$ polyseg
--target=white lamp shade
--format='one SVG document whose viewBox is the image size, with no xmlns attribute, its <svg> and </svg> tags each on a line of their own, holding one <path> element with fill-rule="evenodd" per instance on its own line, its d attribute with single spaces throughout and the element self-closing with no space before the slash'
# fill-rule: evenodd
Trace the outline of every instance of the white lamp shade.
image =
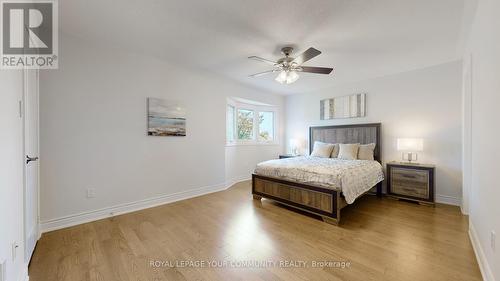
<svg viewBox="0 0 500 281">
<path fill-rule="evenodd" d="M 286 82 L 287 78 L 287 73 L 286 71 L 282 71 L 276 78 L 275 81 L 276 81 L 282 84 Z"/>
<path fill-rule="evenodd" d="M 290 71 L 287 78 L 286 83 L 289 84 L 293 83 L 297 81 L 299 77 L 298 73 L 295 71 Z"/>
<path fill-rule="evenodd" d="M 397 151 L 414 152 L 418 152 L 423 151 L 423 139 L 419 138 L 398 138 L 397 141 Z"/>
<path fill-rule="evenodd" d="M 282 84 L 289 84 L 293 83 L 298 80 L 299 76 L 297 72 L 295 71 L 281 71 L 279 75 L 276 77 L 275 81 L 276 81 Z"/>
</svg>

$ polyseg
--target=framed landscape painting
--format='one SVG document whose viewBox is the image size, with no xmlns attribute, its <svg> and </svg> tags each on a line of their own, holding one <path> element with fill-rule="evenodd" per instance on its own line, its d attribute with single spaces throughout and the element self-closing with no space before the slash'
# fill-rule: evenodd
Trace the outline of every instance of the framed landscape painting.
<svg viewBox="0 0 500 281">
<path fill-rule="evenodd" d="M 185 108 L 176 102 L 157 98 L 147 98 L 148 130 L 148 136 L 186 136 L 186 112 Z"/>
</svg>

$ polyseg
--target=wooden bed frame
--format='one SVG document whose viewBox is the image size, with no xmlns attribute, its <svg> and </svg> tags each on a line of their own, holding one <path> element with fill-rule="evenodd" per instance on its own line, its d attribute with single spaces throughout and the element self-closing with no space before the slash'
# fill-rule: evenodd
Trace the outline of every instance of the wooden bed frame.
<svg viewBox="0 0 500 281">
<path fill-rule="evenodd" d="M 343 195 L 340 191 L 318 186 L 295 182 L 253 174 L 252 177 L 252 192 L 254 200 L 259 200 L 263 198 L 267 198 L 289 206 L 321 216 L 325 222 L 337 225 L 340 221 L 340 217 L 341 209 L 347 205 Z M 362 144 L 375 143 L 374 157 L 376 161 L 381 162 L 381 123 L 374 123 L 372 124 L 360 124 L 350 125 L 328 126 L 310 127 L 309 132 L 309 151 L 311 152 L 315 141 L 331 143 L 358 143 Z M 382 181 L 376 185 L 377 191 L 377 196 L 382 196 Z"/>
</svg>

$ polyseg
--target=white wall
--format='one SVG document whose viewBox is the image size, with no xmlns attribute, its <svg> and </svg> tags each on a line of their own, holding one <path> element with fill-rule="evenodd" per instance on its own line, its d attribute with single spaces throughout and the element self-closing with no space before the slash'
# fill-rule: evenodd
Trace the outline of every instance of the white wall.
<svg viewBox="0 0 500 281">
<path fill-rule="evenodd" d="M 110 50 L 88 44 L 63 34 L 60 38 L 60 59 L 59 70 L 42 73 L 40 81 L 41 149 L 41 213 L 42 227 L 59 227 L 65 224 L 61 218 L 81 214 L 76 220 L 84 218 L 89 212 L 142 200 L 192 191 L 202 188 L 206 191 L 224 188 L 227 180 L 226 171 L 225 122 L 226 97 L 235 96 L 270 103 L 282 108 L 284 103 L 283 97 L 248 88 L 212 74 L 178 67 L 156 58 Z M 146 96 L 178 100 L 187 106 L 187 137 L 146 137 Z M 258 147 L 248 147 L 258 160 L 277 154 L 282 146 L 275 146 L 261 155 Z M 86 188 L 96 188 L 96 198 L 86 199 Z M 241 163 L 236 161 L 230 164 L 236 166 Z"/>
<path fill-rule="evenodd" d="M 470 149 L 472 161 L 471 165 L 470 218 L 470 233 L 482 272 L 485 280 L 500 280 L 500 252 L 499 238 L 496 239 L 496 249 L 492 248 L 490 242 L 490 231 L 495 231 L 498 237 L 500 233 L 500 185 L 498 180 L 500 152 L 498 148 L 498 142 L 500 138 L 500 132 L 499 128 L 500 116 L 499 106 L 500 102 L 500 35 L 499 31 L 500 21 L 498 14 L 500 10 L 500 2 L 495 0 L 479 0 L 476 14 L 473 24 L 468 48 L 464 56 L 472 61 L 472 96 L 468 105 L 471 110 L 471 122 L 464 125 L 472 127 L 466 129 L 471 135 Z"/>
<path fill-rule="evenodd" d="M 457 61 L 422 69 L 393 75 L 339 86 L 321 91 L 301 94 L 288 97 L 286 103 L 287 121 L 286 134 L 287 140 L 291 138 L 303 139 L 307 148 L 308 127 L 312 125 L 324 125 L 382 122 L 382 157 L 384 162 L 401 159 L 401 155 L 396 149 L 396 138 L 401 137 L 419 137 L 424 138 L 424 152 L 419 154 L 419 162 L 436 164 L 437 168 L 436 191 L 436 200 L 458 205 L 460 203 L 462 182 L 461 175 L 461 61 Z M 342 119 L 323 121 L 319 120 L 319 104 L 321 99 L 352 94 L 367 93 L 367 114 L 366 118 Z"/>
<path fill-rule="evenodd" d="M 250 179 L 257 163 L 271 159 L 277 159 L 280 153 L 282 153 L 282 145 L 243 145 L 239 146 L 226 146 L 226 172 L 228 183 L 230 184 L 240 180 Z"/>
<path fill-rule="evenodd" d="M 1 87 L 0 96 L 0 262 L 3 260 L 7 262 L 7 280 L 24 280 L 27 273 L 27 265 L 24 264 L 24 245 L 23 222 L 23 157 L 22 134 L 22 120 L 19 116 L 19 102 L 22 98 L 23 90 L 23 78 L 22 71 L 16 70 L 0 70 L 0 83 Z M 17 243 L 19 246 L 15 259 L 12 255 L 12 243 Z"/>
</svg>

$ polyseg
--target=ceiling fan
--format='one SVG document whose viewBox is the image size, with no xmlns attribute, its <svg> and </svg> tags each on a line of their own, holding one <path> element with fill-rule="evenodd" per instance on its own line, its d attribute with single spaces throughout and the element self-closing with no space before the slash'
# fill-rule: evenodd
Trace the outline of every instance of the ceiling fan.
<svg viewBox="0 0 500 281">
<path fill-rule="evenodd" d="M 250 75 L 250 77 L 256 77 L 272 73 L 279 72 L 279 74 L 274 80 L 282 84 L 291 84 L 298 80 L 299 77 L 298 72 L 305 72 L 319 74 L 330 74 L 333 70 L 333 68 L 318 67 L 302 66 L 302 64 L 321 54 L 321 51 L 311 47 L 301 54 L 294 58 L 290 56 L 293 50 L 293 47 L 284 47 L 280 50 L 285 57 L 281 58 L 275 62 L 273 61 L 256 56 L 250 56 L 249 59 L 251 59 L 271 64 L 274 68 L 270 70 Z"/>
</svg>

